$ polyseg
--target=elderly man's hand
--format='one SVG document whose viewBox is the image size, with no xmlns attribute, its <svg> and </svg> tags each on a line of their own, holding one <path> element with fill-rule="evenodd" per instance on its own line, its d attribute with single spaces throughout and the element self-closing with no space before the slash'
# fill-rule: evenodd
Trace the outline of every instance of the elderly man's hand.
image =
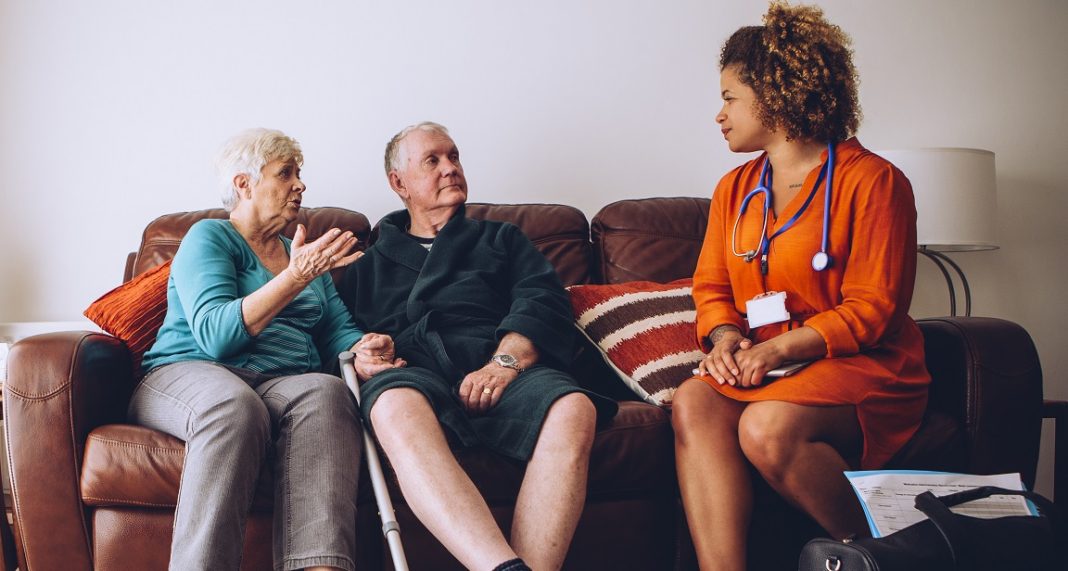
<svg viewBox="0 0 1068 571">
<path fill-rule="evenodd" d="M 346 266 L 365 254 L 359 251 L 346 255 L 356 244 L 358 240 L 351 231 L 343 231 L 334 227 L 312 243 L 305 243 L 306 230 L 303 224 L 299 224 L 296 230 L 291 244 L 290 261 L 287 270 L 296 281 L 306 284 L 330 270 Z"/>
<path fill-rule="evenodd" d="M 509 384 L 520 374 L 514 370 L 491 363 L 481 368 L 468 374 L 461 383 L 459 389 L 459 395 L 462 402 L 470 414 L 482 414 L 497 404 Z"/>
<path fill-rule="evenodd" d="M 354 366 L 358 377 L 361 382 L 365 382 L 375 375 L 385 370 L 406 366 L 406 360 L 395 357 L 395 348 L 392 338 L 388 335 L 376 333 L 367 333 L 351 348 L 355 356 Z"/>
</svg>

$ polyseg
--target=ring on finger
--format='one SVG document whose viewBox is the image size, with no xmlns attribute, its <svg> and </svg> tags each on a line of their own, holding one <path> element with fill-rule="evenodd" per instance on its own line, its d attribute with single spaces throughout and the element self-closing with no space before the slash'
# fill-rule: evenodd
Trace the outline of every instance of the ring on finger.
<svg viewBox="0 0 1068 571">
<path fill-rule="evenodd" d="M 482 393 L 484 395 L 491 395 L 493 391 L 493 389 L 487 386 L 483 388 Z"/>
</svg>

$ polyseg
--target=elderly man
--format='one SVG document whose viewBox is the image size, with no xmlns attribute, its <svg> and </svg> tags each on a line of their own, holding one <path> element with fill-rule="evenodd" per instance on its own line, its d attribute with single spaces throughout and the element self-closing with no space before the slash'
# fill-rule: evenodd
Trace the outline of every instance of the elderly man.
<svg viewBox="0 0 1068 571">
<path fill-rule="evenodd" d="M 442 125 L 426 122 L 403 129 L 386 145 L 385 164 L 389 183 L 407 208 L 387 215 L 380 224 L 380 238 L 362 259 L 348 268 L 346 300 L 360 326 L 394 336 L 397 355 L 409 366 L 388 369 L 372 377 L 363 387 L 363 410 L 396 472 L 403 493 L 414 513 L 451 553 L 470 570 L 560 569 L 585 500 L 588 460 L 598 417 L 605 420 L 616 413 L 615 403 L 578 387 L 562 370 L 571 356 L 573 327 L 569 302 L 552 266 L 514 224 L 469 219 L 465 215 L 467 186 L 456 145 Z M 449 445 L 480 446 L 528 464 L 516 505 L 509 543 L 494 520 L 488 506 L 453 455 Z"/>
</svg>

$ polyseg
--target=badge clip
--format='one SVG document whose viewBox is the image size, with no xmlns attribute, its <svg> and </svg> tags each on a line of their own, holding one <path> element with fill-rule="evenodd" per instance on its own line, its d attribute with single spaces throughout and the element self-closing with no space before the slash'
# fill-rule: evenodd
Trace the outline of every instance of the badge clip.
<svg viewBox="0 0 1068 571">
<path fill-rule="evenodd" d="M 767 292 L 756 296 L 746 302 L 747 319 L 750 329 L 754 329 L 766 325 L 790 320 L 790 315 L 785 306 L 786 292 Z"/>
</svg>

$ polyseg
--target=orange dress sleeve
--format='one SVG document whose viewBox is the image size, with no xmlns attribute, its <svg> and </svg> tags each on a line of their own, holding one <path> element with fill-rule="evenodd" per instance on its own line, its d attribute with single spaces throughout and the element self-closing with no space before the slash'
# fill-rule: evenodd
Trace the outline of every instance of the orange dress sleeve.
<svg viewBox="0 0 1068 571">
<path fill-rule="evenodd" d="M 900 321 L 910 304 L 915 274 L 916 247 L 915 210 L 911 187 L 903 174 L 890 164 L 883 163 L 874 174 L 871 169 L 857 168 L 842 175 L 856 181 L 843 180 L 843 186 L 857 188 L 851 204 L 851 236 L 849 252 L 840 288 L 841 302 L 830 310 L 820 312 L 806 320 L 805 324 L 820 333 L 826 341 L 828 358 L 852 355 L 878 344 L 889 324 Z"/>
<path fill-rule="evenodd" d="M 732 255 L 729 235 L 725 229 L 728 223 L 726 210 L 728 194 L 734 192 L 742 166 L 723 177 L 713 195 L 710 206 L 709 221 L 693 278 L 693 295 L 697 316 L 696 337 L 697 347 L 706 352 L 712 349 L 708 337 L 715 328 L 727 324 L 736 326 L 747 335 L 747 323 L 736 307 L 726 257 Z"/>
</svg>

